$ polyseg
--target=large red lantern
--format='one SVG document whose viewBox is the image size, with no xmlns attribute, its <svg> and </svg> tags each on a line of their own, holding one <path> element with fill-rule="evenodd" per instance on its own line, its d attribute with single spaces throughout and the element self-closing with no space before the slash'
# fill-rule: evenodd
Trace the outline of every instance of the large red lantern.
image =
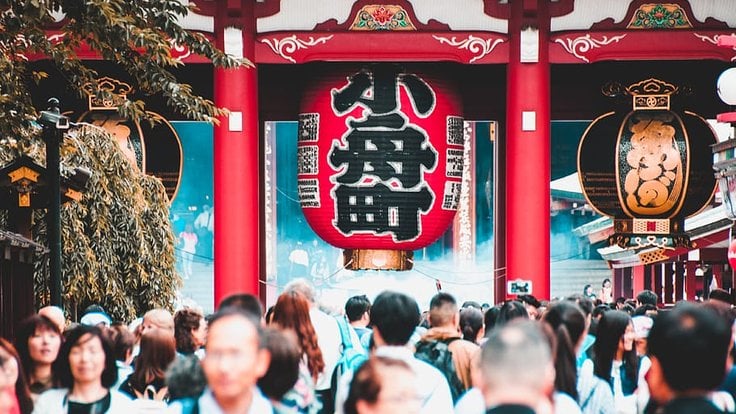
<svg viewBox="0 0 736 414">
<path fill-rule="evenodd" d="M 317 234 L 330 244 L 345 250 L 346 267 L 353 269 L 390 269 L 401 270 L 411 268 L 411 251 L 429 245 L 441 236 L 453 218 L 458 205 L 462 178 L 464 141 L 462 112 L 459 98 L 453 88 L 438 76 L 417 72 L 409 72 L 396 65 L 383 64 L 360 69 L 336 70 L 318 77 L 305 89 L 299 119 L 298 148 L 298 185 L 300 202 L 307 221 Z"/>
</svg>

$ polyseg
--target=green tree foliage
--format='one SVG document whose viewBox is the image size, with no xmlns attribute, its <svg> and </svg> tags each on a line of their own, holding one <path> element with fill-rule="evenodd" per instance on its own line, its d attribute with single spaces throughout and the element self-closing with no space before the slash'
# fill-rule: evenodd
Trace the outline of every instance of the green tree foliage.
<svg viewBox="0 0 736 414">
<path fill-rule="evenodd" d="M 175 0 L 0 0 L 0 167 L 23 153 L 45 166 L 44 147 L 38 126 L 33 123 L 38 114 L 32 103 L 29 87 L 45 80 L 49 75 L 30 69 L 29 61 L 47 58 L 63 76 L 53 82 L 65 81 L 82 96 L 85 84 L 91 85 L 98 98 L 110 100 L 109 91 L 97 88 L 97 73 L 86 66 L 76 53 L 81 48 L 91 48 L 103 59 L 114 62 L 129 74 L 137 91 L 145 96 L 160 94 L 173 109 L 191 119 L 213 122 L 226 111 L 194 93 L 190 85 L 180 83 L 170 71 L 183 63 L 171 57 L 174 46 L 185 46 L 193 53 L 207 57 L 215 66 L 230 68 L 251 64 L 245 60 L 235 59 L 218 50 L 200 33 L 186 31 L 178 22 L 192 9 Z M 62 206 L 62 268 L 63 298 L 68 309 L 80 311 L 91 302 L 103 305 L 118 319 L 129 319 L 152 307 L 171 307 L 180 281 L 174 269 L 174 239 L 168 217 L 168 200 L 160 180 L 141 173 L 131 166 L 115 142 L 104 130 L 90 126 L 72 128 L 66 135 L 62 147 L 62 162 L 67 168 L 84 167 L 92 171 L 92 177 L 81 202 L 69 202 Z M 36 261 L 36 299 L 39 306 L 48 303 L 47 257 Z M 120 114 L 134 120 L 148 119 L 144 101 L 130 99 L 117 108 Z M 34 213 L 33 235 L 37 243 L 46 244 L 45 211 L 37 209 Z M 45 30 L 51 26 L 62 34 L 49 39 Z M 0 227 L 8 227 L 7 215 L 0 210 Z"/>
<path fill-rule="evenodd" d="M 168 198 L 160 180 L 142 173 L 132 166 L 115 141 L 104 129 L 90 125 L 83 125 L 72 129 L 66 134 L 62 149 L 63 175 L 71 173 L 71 167 L 83 167 L 93 172 L 81 202 L 70 201 L 62 205 L 62 295 L 67 309 L 80 311 L 90 304 L 101 304 L 118 320 L 130 320 L 145 310 L 155 307 L 172 308 L 181 281 L 174 268 L 174 237 L 168 217 Z M 45 164 L 45 145 L 41 137 L 39 128 L 31 128 L 23 139 L 0 139 L 0 165 L 6 164 L 22 153 L 30 156 L 39 164 Z M 48 278 L 48 256 L 37 257 L 34 283 L 37 304 L 41 305 L 49 303 Z M 45 210 L 35 210 L 33 218 L 33 237 L 39 244 L 46 244 Z"/>
<path fill-rule="evenodd" d="M 216 117 L 224 114 L 224 110 L 216 107 L 213 102 L 194 94 L 190 85 L 180 83 L 170 71 L 183 63 L 172 57 L 171 50 L 174 45 L 185 46 L 193 53 L 207 57 L 215 66 L 231 68 L 250 64 L 247 60 L 233 58 L 218 50 L 203 34 L 184 30 L 178 21 L 188 14 L 192 5 L 184 5 L 178 0 L 0 0 L 0 135 L 18 134 L 36 115 L 28 89 L 30 82 L 38 82 L 47 77 L 46 73 L 29 70 L 28 59 L 46 58 L 53 62 L 73 89 L 82 94 L 84 84 L 96 85 L 97 73 L 83 64 L 76 51 L 85 46 L 97 52 L 103 59 L 117 63 L 131 76 L 138 91 L 146 95 L 161 94 L 170 106 L 189 119 L 216 122 Z M 129 100 L 117 109 L 122 115 L 135 120 L 147 118 L 144 101 Z M 61 27 L 62 36 L 48 39 L 45 29 L 52 25 Z M 108 98 L 107 91 L 99 90 L 99 98 Z M 59 23 L 54 19 L 64 17 Z"/>
</svg>

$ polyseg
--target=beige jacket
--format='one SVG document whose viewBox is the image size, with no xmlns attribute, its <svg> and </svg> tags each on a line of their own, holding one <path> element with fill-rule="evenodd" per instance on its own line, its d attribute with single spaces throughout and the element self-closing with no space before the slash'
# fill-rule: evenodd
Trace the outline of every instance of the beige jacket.
<svg viewBox="0 0 736 414">
<path fill-rule="evenodd" d="M 475 343 L 462 339 L 462 336 L 456 329 L 447 327 L 435 327 L 430 329 L 422 336 L 422 340 L 430 341 L 433 340 L 444 340 L 452 338 L 460 338 L 449 343 L 449 349 L 452 353 L 454 365 L 458 376 L 466 389 L 470 389 L 473 386 L 471 376 L 472 363 L 478 352 L 480 352 L 480 347 Z"/>
</svg>

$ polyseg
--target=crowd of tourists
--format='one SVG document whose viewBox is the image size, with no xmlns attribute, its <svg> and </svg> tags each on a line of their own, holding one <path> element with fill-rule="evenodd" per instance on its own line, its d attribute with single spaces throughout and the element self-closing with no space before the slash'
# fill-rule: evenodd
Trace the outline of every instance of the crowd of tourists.
<svg viewBox="0 0 736 414">
<path fill-rule="evenodd" d="M 452 294 L 437 292 L 424 313 L 410 295 L 385 290 L 371 301 L 366 295 L 350 297 L 339 316 L 323 311 L 310 283 L 299 279 L 286 286 L 274 305 L 265 312 L 255 296 L 244 294 L 227 297 L 212 316 L 187 307 L 172 313 L 154 308 L 132 323 L 113 322 L 101 307 L 90 307 L 77 323 L 68 323 L 60 308 L 46 307 L 20 323 L 13 343 L 0 338 L 0 414 L 49 413 L 160 413 L 180 414 L 257 413 L 360 414 L 401 413 L 547 413 L 551 414 L 646 413 L 710 413 L 735 412 L 736 372 L 733 366 L 734 311 L 728 291 L 715 290 L 706 303 L 681 302 L 670 308 L 658 308 L 658 297 L 651 291 L 641 291 L 634 300 L 622 298 L 607 303 L 584 294 L 542 302 L 527 294 L 494 306 L 472 302 L 458 303 Z"/>
</svg>

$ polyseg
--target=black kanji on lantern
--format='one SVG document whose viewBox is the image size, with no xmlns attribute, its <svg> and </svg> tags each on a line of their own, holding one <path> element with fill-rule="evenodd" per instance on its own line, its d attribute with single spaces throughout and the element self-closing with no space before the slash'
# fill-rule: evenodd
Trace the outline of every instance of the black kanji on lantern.
<svg viewBox="0 0 736 414">
<path fill-rule="evenodd" d="M 436 160 L 436 153 L 430 148 L 421 148 L 427 141 L 426 134 L 414 128 L 405 125 L 405 120 L 398 114 L 390 114 L 380 117 L 370 117 L 365 121 L 351 121 L 349 125 L 353 128 L 345 138 L 347 149 L 334 148 L 330 156 L 330 162 L 336 166 L 347 164 L 347 171 L 337 178 L 337 183 L 348 184 L 358 183 L 366 173 L 374 175 L 385 181 L 395 178 L 401 183 L 404 188 L 411 188 L 419 184 L 420 180 L 421 167 L 431 170 Z"/>
<path fill-rule="evenodd" d="M 434 200 L 434 195 L 422 182 L 422 171 L 432 170 L 437 162 L 437 153 L 430 143 L 426 131 L 408 121 L 408 117 L 401 111 L 399 86 L 403 85 L 416 114 L 421 117 L 429 116 L 435 108 L 435 95 L 429 86 L 415 75 L 400 73 L 396 66 L 378 66 L 372 73 L 362 71 L 351 77 L 344 88 L 333 91 L 332 108 L 338 114 L 344 114 L 359 106 L 365 109 L 363 118 L 351 119 L 347 122 L 348 130 L 341 143 L 333 146 L 329 159 L 334 169 L 343 171 L 335 177 L 336 225 L 344 234 L 356 231 L 369 231 L 379 233 L 392 232 L 396 241 L 415 239 L 419 234 L 419 213 L 428 211 Z M 366 177 L 377 177 L 382 183 L 372 181 Z"/>
<path fill-rule="evenodd" d="M 372 231 L 377 233 L 392 232 L 397 241 L 404 241 L 416 238 L 419 233 L 417 216 L 418 211 L 427 212 L 434 198 L 430 190 L 423 186 L 417 191 L 396 191 L 383 184 L 377 184 L 370 187 L 356 187 L 341 185 L 336 188 L 335 193 L 337 204 L 337 226 L 343 233 L 350 233 L 356 231 Z"/>
</svg>

